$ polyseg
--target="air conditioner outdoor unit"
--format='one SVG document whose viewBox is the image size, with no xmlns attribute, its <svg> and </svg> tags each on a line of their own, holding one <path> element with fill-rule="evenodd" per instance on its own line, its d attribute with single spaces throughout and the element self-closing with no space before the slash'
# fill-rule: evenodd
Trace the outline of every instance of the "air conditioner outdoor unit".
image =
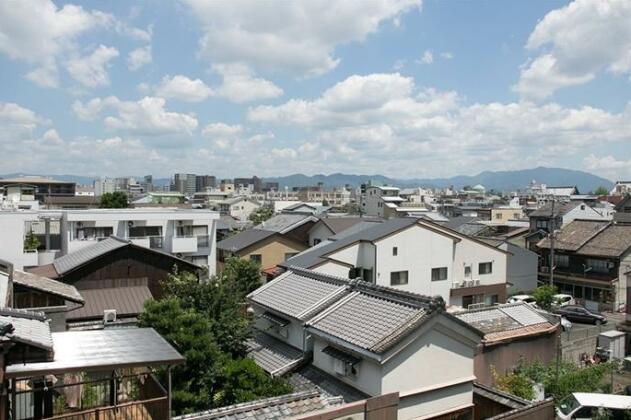
<svg viewBox="0 0 631 420">
<path fill-rule="evenodd" d="M 468 286 L 469 287 L 473 287 L 474 285 L 474 281 L 472 280 L 467 282 Z"/>
<path fill-rule="evenodd" d="M 480 283 L 480 280 L 475 280 L 475 285 L 480 285 L 481 281 Z"/>
<path fill-rule="evenodd" d="M 106 309 L 108 310 L 104 310 L 103 319 L 104 324 L 115 322 L 117 318 L 117 311 L 114 309 Z"/>
<path fill-rule="evenodd" d="M 129 227 L 133 227 L 134 226 L 134 222 L 132 221 L 128 221 L 128 225 Z"/>
</svg>

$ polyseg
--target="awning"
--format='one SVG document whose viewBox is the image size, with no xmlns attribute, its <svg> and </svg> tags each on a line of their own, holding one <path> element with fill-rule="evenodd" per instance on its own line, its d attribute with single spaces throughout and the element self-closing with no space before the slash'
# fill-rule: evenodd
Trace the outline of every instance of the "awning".
<svg viewBox="0 0 631 420">
<path fill-rule="evenodd" d="M 152 328 L 130 328 L 126 329 L 107 329 L 91 331 L 72 331 L 52 333 L 54 361 L 19 364 L 11 364 L 6 367 L 6 378 L 22 378 L 50 374 L 59 374 L 86 371 L 106 371 L 123 368 L 172 365 L 181 363 L 185 361 L 184 357 Z"/>
<path fill-rule="evenodd" d="M 340 350 L 331 346 L 327 346 L 321 351 L 324 353 L 336 359 L 348 364 L 353 365 L 359 363 L 362 359 Z"/>
<path fill-rule="evenodd" d="M 290 321 L 286 319 L 276 315 L 270 312 L 265 312 L 260 316 L 263 318 L 276 325 L 280 327 L 284 327 L 290 324 Z"/>
<path fill-rule="evenodd" d="M 254 330 L 252 337 L 246 342 L 248 349 L 248 356 L 252 358 L 262 368 L 273 376 L 280 376 L 290 371 L 299 366 L 303 363 L 305 357 L 302 351 L 267 334 L 261 331 Z"/>
</svg>

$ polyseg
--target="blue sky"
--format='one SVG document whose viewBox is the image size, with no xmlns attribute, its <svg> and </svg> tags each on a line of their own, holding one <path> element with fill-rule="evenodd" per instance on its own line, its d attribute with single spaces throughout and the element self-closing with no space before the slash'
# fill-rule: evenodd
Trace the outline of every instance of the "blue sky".
<svg viewBox="0 0 631 420">
<path fill-rule="evenodd" d="M 4 157 L 0 172 L 100 175 L 167 175 L 183 171 L 229 176 L 255 174 L 266 176 L 294 173 L 379 173 L 396 177 L 433 177 L 532 167 L 543 165 L 582 169 L 613 179 L 631 178 L 631 2 L 590 0 L 562 1 L 484 2 L 399 0 L 212 2 L 200 0 L 126 2 L 32 0 L 0 3 L 0 152 Z"/>
</svg>

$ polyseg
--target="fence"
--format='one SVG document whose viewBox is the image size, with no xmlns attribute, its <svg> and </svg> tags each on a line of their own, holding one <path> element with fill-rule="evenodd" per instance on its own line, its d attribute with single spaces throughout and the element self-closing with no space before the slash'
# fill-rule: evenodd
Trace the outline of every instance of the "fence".
<svg viewBox="0 0 631 420">
<path fill-rule="evenodd" d="M 103 376 L 88 376 L 84 374 L 69 374 L 60 376 L 56 383 L 49 379 L 23 379 L 11 381 L 11 411 L 13 420 L 41 419 L 63 419 L 82 420 L 105 419 L 160 419 L 168 417 L 168 394 L 152 374 L 144 373 L 139 375 Z"/>
</svg>

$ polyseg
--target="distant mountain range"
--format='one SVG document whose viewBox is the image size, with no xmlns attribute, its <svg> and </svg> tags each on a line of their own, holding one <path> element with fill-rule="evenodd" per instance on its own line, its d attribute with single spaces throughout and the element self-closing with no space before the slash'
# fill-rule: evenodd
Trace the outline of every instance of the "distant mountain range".
<svg viewBox="0 0 631 420">
<path fill-rule="evenodd" d="M 321 181 L 327 187 L 350 185 L 354 187 L 369 181 L 376 183 L 405 187 L 423 186 L 440 188 L 452 186 L 458 189 L 468 185 L 472 186 L 479 184 L 496 191 L 509 191 L 526 188 L 534 179 L 537 183 L 542 183 L 552 186 L 577 186 L 580 192 L 585 193 L 592 191 L 601 186 L 610 189 L 613 185 L 612 181 L 583 171 L 555 168 L 538 167 L 532 169 L 509 171 L 485 171 L 475 176 L 457 176 L 446 178 L 402 179 L 391 178 L 381 175 L 356 175 L 336 173 L 329 175 L 322 174 L 310 176 L 302 174 L 296 174 L 280 177 L 265 177 L 264 181 L 278 182 L 281 188 L 314 185 Z M 95 177 L 71 175 L 49 175 L 41 174 L 41 176 L 47 176 L 64 181 L 75 182 L 79 184 L 93 184 Z M 154 178 L 154 185 L 168 185 L 169 178 Z M 12 174 L 0 175 L 0 178 L 8 178 L 22 175 L 23 174 Z M 138 180 L 143 179 L 139 175 Z"/>
<path fill-rule="evenodd" d="M 479 184 L 496 191 L 509 191 L 526 188 L 534 179 L 537 183 L 543 183 L 549 186 L 577 186 L 580 192 L 586 193 L 594 190 L 600 186 L 610 189 L 613 185 L 612 181 L 583 171 L 555 168 L 540 167 L 532 169 L 509 171 L 485 171 L 475 176 L 457 176 L 446 178 L 402 179 L 391 178 L 381 175 L 351 175 L 338 173 L 329 175 L 316 175 L 310 176 L 299 174 L 273 178 L 265 178 L 265 181 L 278 182 L 281 187 L 289 187 L 311 185 L 315 185 L 319 182 L 323 183 L 325 187 L 330 187 L 347 185 L 356 186 L 369 181 L 376 183 L 405 187 L 419 186 L 440 188 L 452 186 L 458 189 L 468 185 L 473 186 Z"/>
</svg>

